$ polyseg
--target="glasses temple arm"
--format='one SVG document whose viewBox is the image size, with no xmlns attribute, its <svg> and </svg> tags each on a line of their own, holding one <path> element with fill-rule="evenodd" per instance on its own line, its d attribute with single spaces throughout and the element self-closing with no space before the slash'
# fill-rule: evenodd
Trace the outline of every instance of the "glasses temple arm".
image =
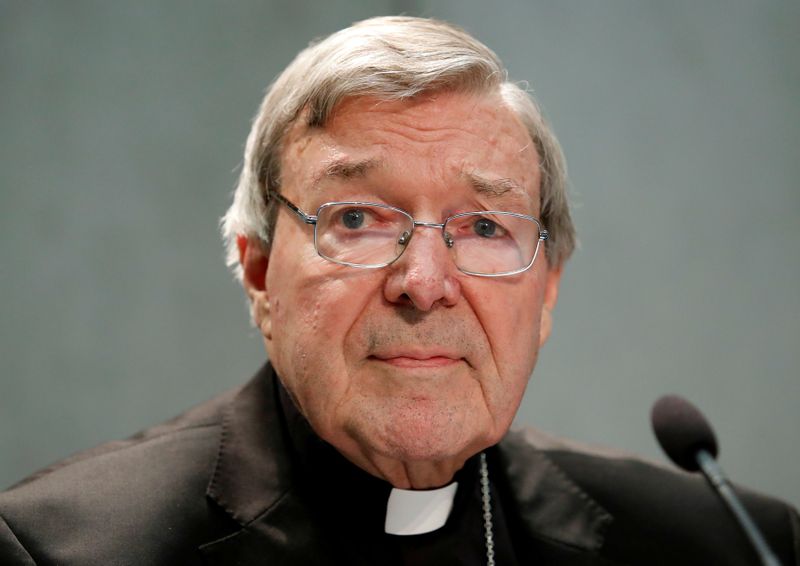
<svg viewBox="0 0 800 566">
<path fill-rule="evenodd" d="M 308 215 L 290 201 L 283 196 L 279 193 L 272 193 L 272 196 L 277 200 L 285 205 L 292 211 L 305 223 L 311 225 L 315 225 L 317 222 L 317 216 Z"/>
</svg>

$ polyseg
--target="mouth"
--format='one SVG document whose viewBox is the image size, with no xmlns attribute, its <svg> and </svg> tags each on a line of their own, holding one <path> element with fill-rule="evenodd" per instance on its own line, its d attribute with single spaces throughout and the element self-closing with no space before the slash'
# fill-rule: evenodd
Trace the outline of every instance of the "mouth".
<svg viewBox="0 0 800 566">
<path fill-rule="evenodd" d="M 442 368 L 458 364 L 465 361 L 462 357 L 450 353 L 434 352 L 422 353 L 424 352 L 393 352 L 391 353 L 383 353 L 369 356 L 368 359 L 393 366 L 399 368 L 409 369 Z"/>
</svg>

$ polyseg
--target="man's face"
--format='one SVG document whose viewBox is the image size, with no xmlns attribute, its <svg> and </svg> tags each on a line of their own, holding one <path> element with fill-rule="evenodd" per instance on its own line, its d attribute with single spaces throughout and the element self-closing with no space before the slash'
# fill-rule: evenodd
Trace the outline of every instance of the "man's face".
<svg viewBox="0 0 800 566">
<path fill-rule="evenodd" d="M 469 456 L 498 441 L 510 426 L 535 363 L 538 349 L 549 333 L 549 311 L 555 303 L 559 272 L 549 269 L 543 251 L 530 271 L 498 279 L 470 276 L 459 272 L 439 230 L 418 227 L 402 256 L 388 268 L 362 269 L 333 264 L 315 253 L 312 229 L 281 205 L 271 252 L 267 255 L 252 241 L 240 240 L 246 282 L 270 358 L 284 384 L 317 433 L 359 466 L 402 487 L 429 487 L 446 482 Z M 324 130 L 297 126 L 288 134 L 282 156 L 282 193 L 310 215 L 325 202 L 350 200 L 383 203 L 405 209 L 417 220 L 438 223 L 456 213 L 477 210 L 504 210 L 539 216 L 539 175 L 535 148 L 523 126 L 497 97 L 445 93 L 397 103 L 357 97 L 341 104 Z"/>
</svg>

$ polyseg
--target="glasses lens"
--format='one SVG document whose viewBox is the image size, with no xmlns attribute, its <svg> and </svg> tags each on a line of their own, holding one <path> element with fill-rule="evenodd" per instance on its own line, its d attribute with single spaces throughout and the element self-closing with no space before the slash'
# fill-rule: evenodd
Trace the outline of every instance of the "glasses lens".
<svg viewBox="0 0 800 566">
<path fill-rule="evenodd" d="M 402 253 L 403 246 L 400 241 L 404 232 L 410 233 L 413 227 L 411 218 L 400 210 L 388 207 L 359 203 L 328 203 L 319 209 L 315 235 L 317 250 L 320 255 L 332 261 L 362 267 L 377 267 L 386 265 L 394 261 Z"/>
<path fill-rule="evenodd" d="M 468 273 L 488 275 L 507 274 L 524 270 L 531 265 L 538 249 L 540 232 L 538 224 L 532 219 L 511 213 L 485 213 L 478 212 L 459 215 L 450 219 L 445 226 L 445 231 L 452 238 L 455 261 L 459 269 Z"/>
</svg>

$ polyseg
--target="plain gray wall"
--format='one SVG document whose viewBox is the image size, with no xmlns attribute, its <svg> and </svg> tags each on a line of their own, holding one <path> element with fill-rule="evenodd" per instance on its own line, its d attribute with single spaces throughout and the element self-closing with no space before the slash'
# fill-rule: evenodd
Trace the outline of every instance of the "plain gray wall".
<svg viewBox="0 0 800 566">
<path fill-rule="evenodd" d="M 243 295 L 225 268 L 216 223 L 228 204 L 249 123 L 265 86 L 309 40 L 367 16 L 398 12 L 441 17 L 462 25 L 499 52 L 515 79 L 530 81 L 568 155 L 582 247 L 566 268 L 553 336 L 542 354 L 518 420 L 582 440 L 620 447 L 661 459 L 648 425 L 649 406 L 662 392 L 680 392 L 697 403 L 713 421 L 721 442 L 721 463 L 737 481 L 800 503 L 800 465 L 796 437 L 800 431 L 800 193 L 796 185 L 800 175 L 800 5 L 796 2 L 504 2 L 465 1 L 393 2 L 3 2 L 0 6 L 0 231 L 2 334 L 0 338 L 0 487 L 78 449 L 134 432 L 247 379 L 264 359 L 260 338 L 248 325 Z"/>
</svg>

